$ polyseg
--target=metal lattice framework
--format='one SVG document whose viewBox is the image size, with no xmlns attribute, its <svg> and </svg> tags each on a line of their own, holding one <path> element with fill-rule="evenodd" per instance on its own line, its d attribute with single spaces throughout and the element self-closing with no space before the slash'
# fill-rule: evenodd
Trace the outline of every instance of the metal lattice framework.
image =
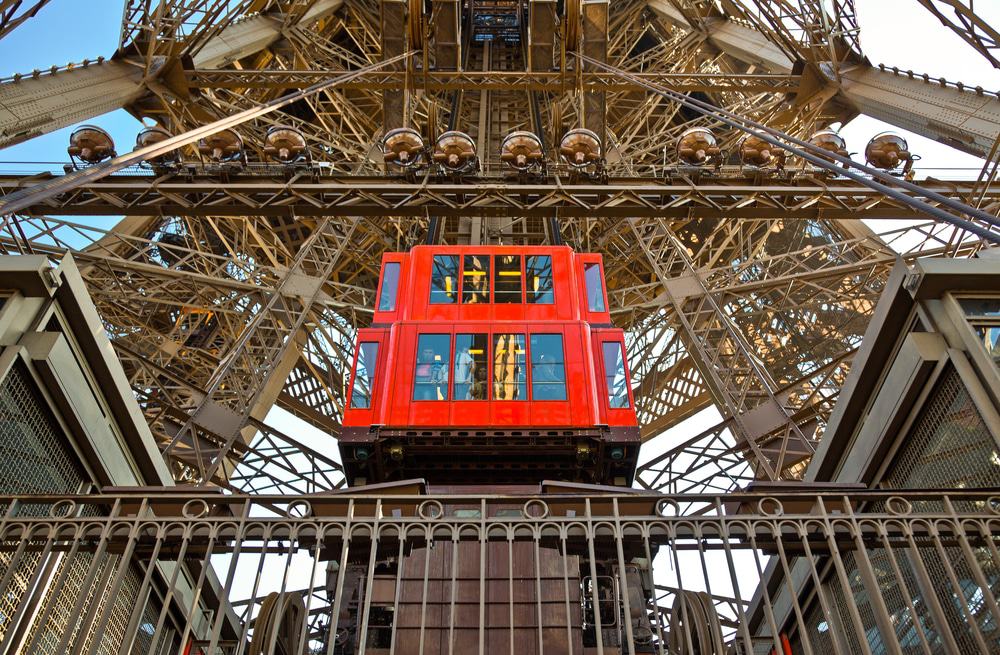
<svg viewBox="0 0 1000 655">
<path fill-rule="evenodd" d="M 747 169 L 735 157 L 743 132 L 648 89 L 653 83 L 801 138 L 865 112 L 994 161 L 1000 124 L 1000 102 L 995 93 L 870 65 L 860 49 L 853 1 L 649 0 L 567 2 L 561 14 L 555 2 L 340 0 L 128 0 L 115 57 L 0 82 L 0 147 L 83 120 L 116 104 L 176 135 L 263 105 L 296 90 L 344 76 L 338 83 L 235 126 L 250 148 L 250 164 L 236 171 L 206 165 L 186 146 L 183 167 L 170 171 L 135 166 L 42 198 L 0 223 L 0 246 L 5 252 L 74 253 L 154 433 L 178 479 L 264 493 L 303 493 L 343 485 L 331 447 L 310 447 L 264 423 L 268 410 L 277 405 L 336 437 L 355 329 L 369 323 L 381 253 L 436 239 L 445 243 L 541 243 L 558 237 L 576 249 L 602 252 L 616 323 L 627 330 L 643 437 L 658 454 L 639 471 L 639 483 L 652 489 L 712 493 L 738 488 L 753 480 L 799 477 L 819 440 L 892 265 L 918 256 L 973 257 L 986 243 L 947 223 L 930 221 L 913 190 L 896 197 L 793 158 L 783 171 Z M 464 130 L 475 142 L 482 166 L 475 179 L 387 173 L 379 139 L 389 128 L 415 126 L 429 141 L 448 128 Z M 580 178 L 559 163 L 556 147 L 565 129 L 583 126 L 604 137 L 607 176 Z M 500 142 L 511 130 L 538 133 L 550 161 L 543 175 L 512 179 L 499 157 Z M 921 1 L 996 65 L 996 33 L 967 3 Z M 996 215 L 1000 202 L 991 164 L 976 180 L 920 180 L 919 187 Z M 267 128 L 288 124 L 304 134 L 316 165 L 296 170 L 266 163 L 261 147 Z M 680 167 L 673 144 L 691 126 L 713 129 L 728 159 L 718 169 Z M 723 423 L 675 443 L 662 443 L 662 433 L 714 403 Z M 51 177 L 0 177 L 2 196 L 50 183 Z M 126 216 L 116 227 L 102 230 L 74 221 L 71 216 Z M 897 229 L 877 235 L 860 218 L 899 220 Z M 411 51 L 402 63 L 343 76 Z"/>
</svg>

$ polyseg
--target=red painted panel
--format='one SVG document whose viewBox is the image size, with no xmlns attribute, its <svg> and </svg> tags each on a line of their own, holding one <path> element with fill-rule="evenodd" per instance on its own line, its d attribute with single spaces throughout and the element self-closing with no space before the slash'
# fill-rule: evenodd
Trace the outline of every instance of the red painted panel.
<svg viewBox="0 0 1000 655">
<path fill-rule="evenodd" d="M 399 290 L 395 312 L 375 312 L 375 323 L 388 325 L 388 330 L 359 330 L 359 342 L 379 339 L 378 371 L 372 393 L 372 408 L 367 410 L 344 409 L 344 426 L 361 427 L 375 424 L 390 427 L 585 427 L 596 425 L 637 425 L 633 400 L 629 389 L 630 408 L 609 409 L 603 374 L 602 341 L 611 340 L 623 344 L 623 331 L 605 327 L 591 329 L 591 325 L 610 325 L 610 312 L 588 312 L 583 269 L 585 263 L 601 263 L 600 255 L 573 253 L 568 247 L 522 247 L 420 246 L 407 253 L 386 253 L 382 263 L 397 262 L 401 265 Z M 526 256 L 543 255 L 552 257 L 554 304 L 498 303 L 429 305 L 432 258 L 444 253 L 462 258 L 467 254 L 490 255 L 490 281 L 495 280 L 495 255 L 514 254 L 522 257 L 522 286 L 527 286 Z M 489 401 L 453 399 L 455 334 L 483 333 L 490 334 L 486 365 L 489 376 Z M 532 399 L 530 334 L 562 334 L 566 385 L 566 401 Z M 499 400 L 493 397 L 492 373 L 493 335 L 499 333 L 525 334 L 526 350 L 524 364 L 526 383 L 525 400 Z M 441 363 L 447 371 L 447 387 L 437 381 L 433 390 L 447 389 L 448 400 L 413 400 L 419 334 L 449 334 L 449 361 Z M 461 293 L 460 281 L 456 280 L 456 295 Z"/>
</svg>

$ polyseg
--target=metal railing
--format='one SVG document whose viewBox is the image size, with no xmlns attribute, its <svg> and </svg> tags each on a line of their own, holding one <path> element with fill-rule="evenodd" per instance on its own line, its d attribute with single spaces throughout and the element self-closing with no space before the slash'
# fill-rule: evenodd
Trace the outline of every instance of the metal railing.
<svg viewBox="0 0 1000 655">
<path fill-rule="evenodd" d="M 996 652 L 1000 645 L 1000 551 L 1000 495 L 984 492 L 785 491 L 714 496 L 677 496 L 560 488 L 543 495 L 425 495 L 417 484 L 391 486 L 378 495 L 345 492 L 313 496 L 233 496 L 176 489 L 68 497 L 0 497 L 0 651 L 40 653 L 198 653 L 255 655 L 261 653 L 702 653 L 799 653 L 881 653 Z"/>
</svg>

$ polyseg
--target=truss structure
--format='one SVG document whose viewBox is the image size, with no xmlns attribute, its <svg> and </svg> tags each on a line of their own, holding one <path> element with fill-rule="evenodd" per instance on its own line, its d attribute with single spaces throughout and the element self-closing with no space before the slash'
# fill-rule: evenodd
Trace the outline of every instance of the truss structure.
<svg viewBox="0 0 1000 655">
<path fill-rule="evenodd" d="M 647 81 L 802 138 L 863 112 L 992 160 L 1000 127 L 1000 100 L 994 92 L 871 65 L 860 50 L 853 1 L 568 0 L 561 4 L 545 0 L 128 0 L 117 53 L 111 58 L 0 81 L 0 147 L 87 119 L 116 106 L 179 135 L 331 79 L 345 80 L 234 126 L 248 145 L 251 163 L 234 170 L 206 164 L 186 145 L 182 165 L 169 171 L 143 164 L 42 197 L 0 223 L 2 250 L 76 257 L 145 414 L 177 479 L 246 491 L 293 494 L 343 485 L 333 453 L 355 329 L 369 324 L 381 253 L 424 243 L 540 243 L 560 240 L 578 249 L 603 252 L 615 319 L 627 332 L 643 436 L 656 454 L 640 471 L 639 483 L 652 489 L 714 493 L 742 487 L 751 480 L 800 477 L 822 434 L 887 276 L 896 263 L 923 256 L 972 257 L 989 244 L 947 223 L 931 221 L 913 191 L 896 197 L 793 158 L 783 171 L 754 169 L 738 164 L 740 130 L 645 88 Z M 449 128 L 465 131 L 476 143 L 481 168 L 473 177 L 387 172 L 379 143 L 388 129 L 415 127 L 428 142 Z M 603 137 L 606 163 L 603 176 L 581 177 L 560 164 L 557 146 L 566 129 L 585 126 Z M 919 180 L 919 189 L 966 202 L 995 217 L 1000 201 L 989 164 L 981 176 L 963 181 Z M 549 164 L 537 176 L 512 176 L 499 156 L 500 141 L 515 129 L 541 136 Z M 313 164 L 296 169 L 268 163 L 261 148 L 268 128 L 294 126 L 309 143 Z M 712 129 L 728 158 L 722 167 L 692 168 L 678 162 L 674 143 L 692 126 Z M 996 65 L 996 34 L 967 4 L 921 1 L 931 12 L 952 4 L 955 18 L 944 21 Z M 266 424 L 267 412 L 277 405 L 330 434 L 329 444 L 307 444 Z M 662 433 L 713 404 L 724 420 L 706 432 L 666 443 Z M 44 186 L 60 176 L 0 176 L 0 196 Z M 125 216 L 116 226 L 99 230 L 73 216 Z M 896 220 L 893 230 L 877 234 L 859 219 Z M 398 64 L 367 69 L 410 51 Z"/>
</svg>

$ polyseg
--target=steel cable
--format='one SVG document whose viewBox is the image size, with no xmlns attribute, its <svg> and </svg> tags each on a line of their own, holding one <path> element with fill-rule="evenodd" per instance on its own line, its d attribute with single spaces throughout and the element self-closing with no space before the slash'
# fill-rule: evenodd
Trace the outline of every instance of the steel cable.
<svg viewBox="0 0 1000 655">
<path fill-rule="evenodd" d="M 826 170 L 830 170 L 878 191 L 930 216 L 966 230 L 993 243 L 1000 244 L 1000 234 L 977 223 L 963 218 L 886 185 L 877 179 L 900 187 L 995 227 L 1000 228 L 1000 218 L 939 193 L 925 189 L 919 186 L 824 149 L 748 118 L 739 116 L 719 107 L 636 77 L 621 69 L 579 53 L 581 60 L 643 87 L 652 92 L 679 103 L 704 115 L 717 120 L 728 126 L 756 136 L 770 144 L 781 148 Z M 862 171 L 874 179 L 835 165 L 831 160 Z"/>
<path fill-rule="evenodd" d="M 417 52 L 411 51 L 389 59 L 322 81 L 307 88 L 281 97 L 261 105 L 180 134 L 90 167 L 85 168 L 13 193 L 0 200 L 0 216 L 17 213 L 57 195 L 71 191 L 81 185 L 99 180 L 125 168 L 162 155 L 221 131 L 232 128 L 313 95 L 347 82 L 357 77 L 386 67 L 404 60 Z"/>
<path fill-rule="evenodd" d="M 671 609 L 668 631 L 668 652 L 680 655 L 725 655 L 726 647 L 723 637 L 721 622 L 711 597 L 706 592 L 678 591 Z"/>
</svg>

